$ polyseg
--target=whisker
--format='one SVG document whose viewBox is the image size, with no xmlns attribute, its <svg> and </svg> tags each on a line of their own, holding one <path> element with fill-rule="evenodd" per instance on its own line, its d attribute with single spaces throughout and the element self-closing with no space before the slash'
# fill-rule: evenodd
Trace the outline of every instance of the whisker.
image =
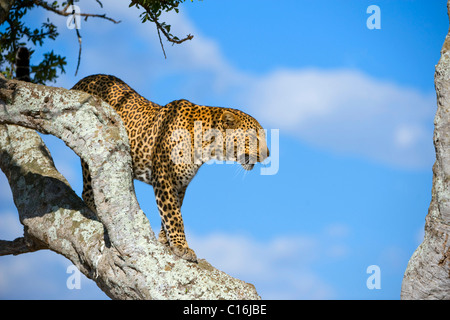
<svg viewBox="0 0 450 320">
<path fill-rule="evenodd" d="M 240 170 L 243 168 L 238 164 L 235 170 L 235 175 L 234 173 L 233 179 L 236 179 L 240 173 Z"/>
<path fill-rule="evenodd" d="M 244 181 L 248 172 L 250 171 L 246 170 L 245 170 L 241 167 L 244 172 L 243 176 L 242 177 L 242 181 Z"/>
</svg>

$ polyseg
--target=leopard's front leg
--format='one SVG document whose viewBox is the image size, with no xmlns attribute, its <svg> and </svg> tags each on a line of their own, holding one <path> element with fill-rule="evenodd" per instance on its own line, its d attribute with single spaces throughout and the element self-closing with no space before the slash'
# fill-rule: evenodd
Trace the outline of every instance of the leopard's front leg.
<svg viewBox="0 0 450 320">
<path fill-rule="evenodd" d="M 180 194 L 169 180 L 162 177 L 153 183 L 154 192 L 162 223 L 162 229 L 160 233 L 160 242 L 164 243 L 168 243 L 173 252 L 178 256 L 189 261 L 197 262 L 197 258 L 195 252 L 189 248 L 185 237 L 184 226 L 181 214 L 181 207 L 182 199 L 179 199 Z"/>
<path fill-rule="evenodd" d="M 165 245 L 169 245 L 169 241 L 166 235 L 165 227 L 163 222 L 161 222 L 161 229 L 158 236 L 158 241 L 163 244 Z M 178 190 L 178 197 L 180 210 L 181 210 L 187 186 L 185 186 Z"/>
</svg>

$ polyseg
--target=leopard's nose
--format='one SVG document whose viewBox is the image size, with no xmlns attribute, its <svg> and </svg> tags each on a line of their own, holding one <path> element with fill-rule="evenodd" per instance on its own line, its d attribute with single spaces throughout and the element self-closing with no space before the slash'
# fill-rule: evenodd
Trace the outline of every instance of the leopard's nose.
<svg viewBox="0 0 450 320">
<path fill-rule="evenodd" d="M 266 146 L 266 148 L 265 152 L 261 152 L 263 150 L 260 150 L 260 152 L 258 155 L 258 161 L 261 162 L 262 162 L 270 156 L 270 152 L 268 148 Z"/>
</svg>

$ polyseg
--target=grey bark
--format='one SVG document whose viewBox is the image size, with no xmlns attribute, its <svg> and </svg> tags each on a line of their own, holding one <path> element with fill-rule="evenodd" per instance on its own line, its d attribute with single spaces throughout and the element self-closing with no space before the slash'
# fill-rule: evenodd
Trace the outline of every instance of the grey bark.
<svg viewBox="0 0 450 320">
<path fill-rule="evenodd" d="M 411 257 L 404 275 L 401 292 L 401 299 L 450 299 L 450 242 L 449 238 L 450 232 L 450 29 L 441 51 L 441 56 L 435 71 L 435 85 L 437 96 L 437 103 L 438 107 L 435 118 L 434 142 L 436 153 L 436 160 L 433 169 L 432 199 L 426 219 L 424 239 Z M 447 2 L 447 10 L 450 18 L 450 1 Z"/>
<path fill-rule="evenodd" d="M 24 226 L 24 237 L 11 241 L 0 241 L 0 255 L 17 254 L 43 249 L 49 249 L 65 256 L 84 274 L 93 280 L 112 299 L 260 299 L 254 286 L 234 278 L 214 268 L 206 260 L 199 260 L 198 264 L 190 263 L 173 255 L 169 249 L 157 241 L 147 218 L 140 208 L 134 193 L 128 139 L 120 118 L 109 105 L 85 93 L 31 84 L 19 81 L 6 80 L 0 77 L 0 166 L 8 179 L 21 222 Z M 79 156 L 87 162 L 91 171 L 93 192 L 98 213 L 94 215 L 72 189 L 67 181 L 56 169 L 48 149 L 34 130 L 60 138 Z"/>
</svg>

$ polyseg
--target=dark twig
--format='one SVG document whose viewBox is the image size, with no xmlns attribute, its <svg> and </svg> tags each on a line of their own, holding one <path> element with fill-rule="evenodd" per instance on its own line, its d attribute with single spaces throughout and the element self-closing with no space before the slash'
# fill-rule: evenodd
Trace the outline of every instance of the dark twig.
<svg viewBox="0 0 450 320">
<path fill-rule="evenodd" d="M 150 19 L 148 19 L 152 22 L 154 22 L 157 28 L 158 35 L 163 53 L 166 59 L 167 58 L 160 34 L 162 31 L 162 33 L 168 41 L 174 44 L 180 44 L 188 40 L 192 40 L 194 36 L 189 33 L 185 38 L 181 39 L 172 35 L 165 27 L 165 25 L 160 23 L 158 19 L 158 14 L 152 11 L 149 5 L 141 3 L 140 1 L 135 0 L 131 0 L 132 5 L 136 5 L 136 7 L 142 6 L 145 10 L 146 13 Z M 160 2 L 164 2 L 163 0 Z"/>
<path fill-rule="evenodd" d="M 66 12 L 67 8 L 71 5 L 70 4 L 69 2 L 62 10 L 59 10 L 50 5 L 44 1 L 38 0 L 34 0 L 35 4 L 45 9 L 53 12 L 59 15 L 66 16 L 72 15 L 74 13 L 70 12 Z M 106 16 L 106 14 L 97 14 L 83 13 L 79 13 L 78 15 L 85 18 L 92 17 L 105 19 L 114 23 L 117 24 L 121 22 Z"/>
<path fill-rule="evenodd" d="M 47 248 L 43 244 L 38 241 L 33 240 L 29 237 L 20 237 L 12 241 L 0 240 L 0 256 L 11 255 L 17 255 L 25 253 L 33 252 Z"/>
<path fill-rule="evenodd" d="M 166 53 L 165 52 L 164 45 L 163 45 L 161 37 L 159 28 L 157 28 L 158 35 L 160 43 L 165 59 L 167 59 Z"/>
<path fill-rule="evenodd" d="M 81 60 L 82 42 L 82 38 L 78 28 L 76 28 L 76 33 L 78 38 L 79 48 L 78 58 L 76 70 L 75 75 L 76 77 L 79 69 L 79 68 Z"/>
<path fill-rule="evenodd" d="M 188 40 L 192 40 L 194 36 L 190 34 L 188 34 L 185 38 L 181 39 L 177 39 L 168 33 L 164 27 L 160 24 L 157 17 L 151 12 L 149 8 L 143 6 L 146 11 L 152 20 L 156 25 L 158 30 L 162 32 L 168 41 L 173 43 L 180 44 Z"/>
</svg>

